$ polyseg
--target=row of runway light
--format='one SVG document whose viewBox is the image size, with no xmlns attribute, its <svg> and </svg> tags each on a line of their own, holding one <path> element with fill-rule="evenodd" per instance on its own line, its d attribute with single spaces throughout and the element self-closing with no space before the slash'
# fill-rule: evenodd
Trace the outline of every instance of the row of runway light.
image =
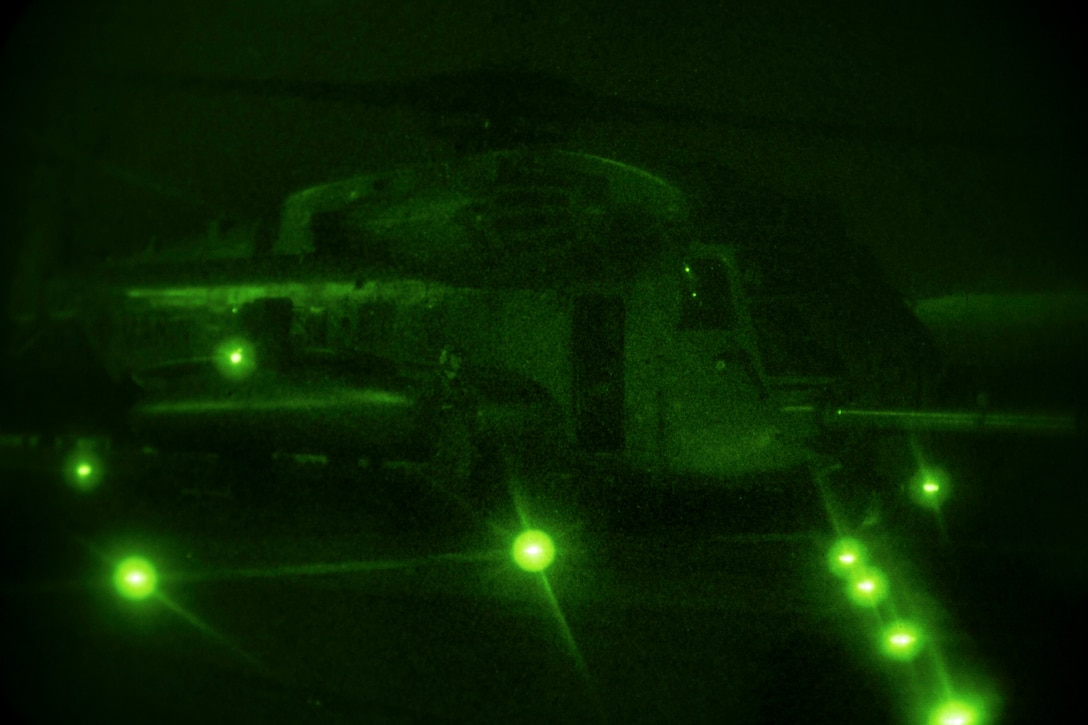
<svg viewBox="0 0 1088 725">
<path fill-rule="evenodd" d="M 831 573 L 843 581 L 847 598 L 855 605 L 874 614 L 876 624 L 874 635 L 880 652 L 887 658 L 903 663 L 912 663 L 929 648 L 937 668 L 942 692 L 942 700 L 924 716 L 926 725 L 982 725 L 990 720 L 982 698 L 958 696 L 954 693 L 934 640 L 917 621 L 898 616 L 892 598 L 893 588 L 884 570 L 877 565 L 865 544 L 855 537 L 840 537 L 827 551 L 827 564 Z M 932 510 L 939 518 L 942 504 L 949 494 L 948 478 L 941 470 L 922 470 L 910 484 L 911 498 L 917 503 Z"/>
<path fill-rule="evenodd" d="M 152 598 L 205 635 L 259 671 L 267 671 L 267 665 L 259 658 L 229 638 L 199 616 L 181 605 L 159 589 L 160 576 L 154 565 L 143 556 L 128 556 L 115 565 L 112 582 L 118 595 L 127 601 L 138 602 Z M 422 565 L 449 562 L 477 562 L 494 561 L 498 552 L 483 552 L 483 554 L 454 554 L 399 561 L 361 561 L 247 569 L 222 573 L 228 578 L 323 576 L 395 569 L 409 569 Z M 579 671 L 586 675 L 585 664 L 543 571 L 554 561 L 555 547 L 551 538 L 541 530 L 531 529 L 521 533 L 514 539 L 509 554 L 518 567 L 539 576 Z M 173 577 L 180 581 L 221 578 L 215 575 L 198 574 Z"/>
<path fill-rule="evenodd" d="M 118 563 L 113 573 L 113 584 L 119 595 L 128 600 L 143 600 L 156 593 L 158 584 L 158 573 L 153 564 L 142 556 L 130 556 Z M 511 547 L 511 556 L 518 567 L 527 572 L 541 572 L 553 563 L 555 555 L 555 547 L 550 535 L 538 529 L 531 529 L 518 534 Z"/>
<path fill-rule="evenodd" d="M 90 492 L 96 489 L 102 481 L 104 468 L 101 450 L 104 444 L 102 440 L 91 438 L 78 438 L 64 461 L 64 475 L 67 483 L 78 491 Z M 211 360 L 224 378 L 231 380 L 242 380 L 253 374 L 256 369 L 256 355 L 252 345 L 241 339 L 231 339 L 220 344 Z M 19 440 L 18 445 L 25 446 L 25 441 Z"/>
<path fill-rule="evenodd" d="M 841 536 L 827 552 L 827 564 L 830 572 L 844 582 L 846 595 L 853 604 L 876 615 L 877 626 L 874 635 L 878 640 L 879 650 L 889 659 L 910 664 L 928 649 L 933 650 L 934 658 L 940 668 L 944 700 L 930 712 L 925 725 L 982 725 L 989 720 L 981 700 L 954 696 L 932 637 L 917 622 L 896 616 L 887 616 L 883 610 L 893 590 L 885 571 L 877 565 L 864 543 L 857 538 Z M 113 585 L 119 595 L 127 600 L 141 600 L 158 595 L 159 576 L 154 565 L 141 556 L 129 556 L 116 565 L 113 574 Z M 523 519 L 524 529 L 512 541 L 508 554 L 515 564 L 525 572 L 542 573 L 551 565 L 556 555 L 555 543 L 544 531 L 530 528 Z M 78 448 L 67 461 L 67 479 L 72 486 L 81 491 L 92 491 L 102 480 L 103 464 L 101 457 L 91 448 Z M 939 520 L 942 504 L 950 493 L 947 476 L 937 470 L 930 470 L 919 474 L 910 486 L 911 496 L 916 503 L 932 509 Z M 331 573 L 324 566 L 310 572 L 299 568 L 286 574 Z M 561 622 L 565 625 L 557 603 L 553 601 Z"/>
<path fill-rule="evenodd" d="M 383 570 L 408 569 L 429 565 L 455 562 L 482 563 L 503 561 L 539 578 L 562 635 L 580 672 L 589 679 L 584 662 L 545 572 L 555 561 L 557 551 L 554 541 L 548 533 L 529 524 L 528 518 L 519 504 L 520 533 L 495 530 L 510 541 L 509 548 L 474 553 L 437 555 L 405 560 L 374 560 L 264 567 L 206 572 L 168 572 L 163 575 L 148 557 L 134 553 L 119 559 L 108 555 L 90 542 L 81 542 L 112 569 L 111 584 L 117 595 L 128 602 L 139 603 L 149 600 L 162 605 L 214 641 L 225 647 L 246 662 L 260 669 L 266 667 L 259 659 L 239 646 L 199 616 L 174 600 L 161 585 L 171 583 L 239 579 L 341 575 Z M 105 450 L 101 441 L 81 438 L 63 462 L 64 479 L 71 488 L 85 495 L 97 491 L 102 483 L 106 467 Z M 224 358 L 227 363 L 243 365 L 246 353 L 242 348 L 228 351 Z"/>
<path fill-rule="evenodd" d="M 159 589 L 160 576 L 154 565 L 143 556 L 130 556 L 117 563 L 113 571 L 112 583 L 119 597 L 134 602 L 153 599 L 258 671 L 273 673 L 262 659 L 236 643 L 198 615 L 184 607 Z M 537 577 L 542 585 L 562 636 L 579 672 L 585 678 L 591 694 L 600 710 L 584 661 L 546 575 L 545 571 L 554 561 L 556 548 L 551 537 L 540 529 L 528 529 L 517 535 L 506 553 L 520 569 Z M 481 563 L 507 557 L 501 552 L 484 552 L 483 555 L 443 555 L 403 561 L 365 561 L 241 570 L 225 573 L 229 579 L 238 578 L 349 574 L 366 571 L 413 568 L 420 565 L 459 561 Z M 181 575 L 168 577 L 180 581 L 219 578 L 202 575 L 190 576 Z"/>
</svg>

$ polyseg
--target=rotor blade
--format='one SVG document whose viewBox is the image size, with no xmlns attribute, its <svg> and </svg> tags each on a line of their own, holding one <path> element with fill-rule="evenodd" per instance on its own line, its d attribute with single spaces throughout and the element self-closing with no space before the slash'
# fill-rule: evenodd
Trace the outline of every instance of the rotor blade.
<svg viewBox="0 0 1088 725">
<path fill-rule="evenodd" d="M 1001 137 L 957 131 L 939 131 L 887 125 L 821 121 L 801 118 L 792 119 L 658 103 L 595 94 L 574 82 L 537 70 L 483 69 L 430 76 L 416 80 L 367 82 L 290 79 L 228 78 L 172 75 L 138 76 L 113 76 L 113 82 L 143 86 L 158 91 L 242 95 L 260 98 L 294 98 L 317 102 L 353 104 L 377 107 L 405 106 L 435 114 L 476 114 L 493 123 L 516 118 L 526 121 L 565 124 L 573 128 L 580 124 L 602 122 L 652 122 L 679 125 L 712 125 L 746 131 L 791 133 L 818 138 L 907 146 L 944 146 L 993 151 L 1022 151 L 1046 142 L 1036 137 Z"/>
</svg>

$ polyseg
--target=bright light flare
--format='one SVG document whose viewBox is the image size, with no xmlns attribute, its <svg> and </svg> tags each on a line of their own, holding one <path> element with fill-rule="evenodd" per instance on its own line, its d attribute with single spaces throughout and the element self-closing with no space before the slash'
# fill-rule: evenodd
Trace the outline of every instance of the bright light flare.
<svg viewBox="0 0 1088 725">
<path fill-rule="evenodd" d="M 914 658 L 919 653 L 922 643 L 922 639 L 919 629 L 910 622 L 902 621 L 896 621 L 884 628 L 882 635 L 882 648 L 885 655 L 890 658 L 902 661 L 908 661 Z"/>
<path fill-rule="evenodd" d="M 231 340 L 223 343 L 218 349 L 215 358 L 217 367 L 222 375 L 228 378 L 238 380 L 246 378 L 256 370 L 256 363 L 254 351 L 251 345 L 241 340 Z"/>
<path fill-rule="evenodd" d="M 983 722 L 982 713 L 979 708 L 967 702 L 960 700 L 956 700 L 942 704 L 933 710 L 928 721 L 929 725 L 978 725 Z"/>
<path fill-rule="evenodd" d="M 852 570 L 849 579 L 848 593 L 852 601 L 859 606 L 871 607 L 879 604 L 888 594 L 888 585 L 886 577 L 880 570 L 870 566 L 864 566 Z"/>
<path fill-rule="evenodd" d="M 919 471 L 915 476 L 910 487 L 912 497 L 916 504 L 930 508 L 938 508 L 948 496 L 949 492 L 948 476 L 942 471 L 934 468 L 926 468 Z"/>
<path fill-rule="evenodd" d="M 834 575 L 844 578 L 850 576 L 851 572 L 864 564 L 867 556 L 866 549 L 861 542 L 851 538 L 844 538 L 835 542 L 827 554 L 828 567 Z"/>
<path fill-rule="evenodd" d="M 89 492 L 97 488 L 102 479 L 103 466 L 98 456 L 89 451 L 76 451 L 66 458 L 65 469 L 65 478 L 72 487 L 83 492 Z"/>
<path fill-rule="evenodd" d="M 157 572 L 151 563 L 142 557 L 129 557 L 122 561 L 117 567 L 114 574 L 114 585 L 120 595 L 126 599 L 135 600 L 142 600 L 153 594 L 156 588 L 158 579 Z"/>
<path fill-rule="evenodd" d="M 520 568 L 529 572 L 540 572 L 547 568 L 554 560 L 555 548 L 552 539 L 542 531 L 533 529 L 524 532 L 515 539 L 512 548 L 512 554 L 515 561 Z"/>
</svg>

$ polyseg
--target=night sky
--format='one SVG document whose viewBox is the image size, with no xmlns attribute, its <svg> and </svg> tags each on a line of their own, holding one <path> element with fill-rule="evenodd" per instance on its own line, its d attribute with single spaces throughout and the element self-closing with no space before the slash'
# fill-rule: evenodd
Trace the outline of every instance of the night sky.
<svg viewBox="0 0 1088 725">
<path fill-rule="evenodd" d="M 5 234 L 48 242 L 38 250 L 59 246 L 92 259 L 202 232 L 211 218 L 248 219 L 271 216 L 285 194 L 311 184 L 450 153 L 448 140 L 434 136 L 435 118 L 403 104 L 369 104 L 283 94 L 250 94 L 188 87 L 177 79 L 315 83 L 405 83 L 481 69 L 536 73 L 577 90 L 548 121 L 565 143 L 662 168 L 693 161 L 729 166 L 752 181 L 786 193 L 819 196 L 841 205 L 853 240 L 872 248 L 905 295 L 918 299 L 950 292 L 1065 291 L 1083 283 L 1079 200 L 1083 195 L 1080 89 L 1072 38 L 1060 12 L 1029 3 L 740 3 L 594 2 L 267 2 L 263 0 L 160 4 L 118 0 L 89 3 L 55 0 L 33 4 L 6 43 L 4 70 L 7 155 Z M 649 103 L 664 111 L 661 119 L 608 117 L 608 110 Z M 490 109 L 503 109 L 503 98 L 476 99 Z"/>
</svg>

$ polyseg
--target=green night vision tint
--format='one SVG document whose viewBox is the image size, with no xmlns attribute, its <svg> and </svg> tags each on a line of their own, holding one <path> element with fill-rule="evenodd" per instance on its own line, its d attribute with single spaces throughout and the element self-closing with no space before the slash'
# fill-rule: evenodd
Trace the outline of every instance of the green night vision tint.
<svg viewBox="0 0 1088 725">
<path fill-rule="evenodd" d="M 83 492 L 89 492 L 97 488 L 102 479 L 103 467 L 98 456 L 88 451 L 76 451 L 66 459 L 64 466 L 65 470 L 65 478 L 72 487 Z"/>
<path fill-rule="evenodd" d="M 528 530 L 519 535 L 515 540 L 512 547 L 512 556 L 519 567 L 525 571 L 532 572 L 540 572 L 547 568 L 554 560 L 555 548 L 552 540 L 545 532 L 538 530 Z"/>
<path fill-rule="evenodd" d="M 848 577 L 865 563 L 867 556 L 866 549 L 860 541 L 850 538 L 844 538 L 835 542 L 829 551 L 827 557 L 828 567 L 833 574 L 840 577 Z"/>
<path fill-rule="evenodd" d="M 917 504 L 931 508 L 937 508 L 948 496 L 949 490 L 948 477 L 941 471 L 937 469 L 923 469 L 915 475 L 911 485 L 911 491 L 912 497 Z"/>
<path fill-rule="evenodd" d="M 966 701 L 956 700 L 943 703 L 933 710 L 928 721 L 928 725 L 980 725 L 983 721 L 983 714 L 980 708 Z"/>
<path fill-rule="evenodd" d="M 848 582 L 848 593 L 851 601 L 860 606 L 869 607 L 876 606 L 886 598 L 888 591 L 888 583 L 886 577 L 880 570 L 870 566 L 862 566 L 851 572 Z"/>
<path fill-rule="evenodd" d="M 220 345 L 215 356 L 216 366 L 224 377 L 237 380 L 245 378 L 252 374 L 256 368 L 256 359 L 252 346 L 243 341 L 237 340 L 231 340 Z"/>
<path fill-rule="evenodd" d="M 882 633 L 882 650 L 886 657 L 902 661 L 908 661 L 916 657 L 922 647 L 922 638 L 919 628 L 909 622 L 903 621 L 896 621 L 885 627 Z"/>
<path fill-rule="evenodd" d="M 115 569 L 113 582 L 116 589 L 121 596 L 130 600 L 143 600 L 154 593 L 157 585 L 158 578 L 156 570 L 149 561 L 141 557 L 133 557 L 125 558 Z"/>
</svg>

